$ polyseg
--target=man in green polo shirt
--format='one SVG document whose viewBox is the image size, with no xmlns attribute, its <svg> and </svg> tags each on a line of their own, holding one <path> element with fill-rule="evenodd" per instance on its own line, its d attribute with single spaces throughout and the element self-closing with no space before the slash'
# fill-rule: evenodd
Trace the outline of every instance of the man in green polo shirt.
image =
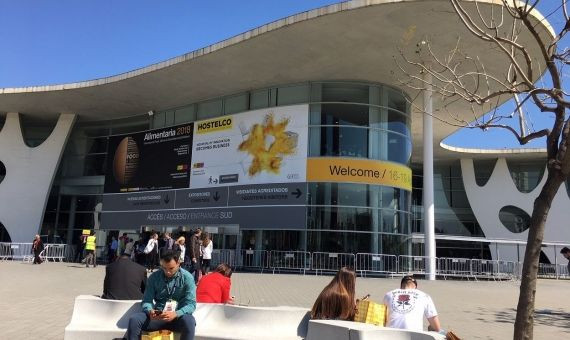
<svg viewBox="0 0 570 340">
<path fill-rule="evenodd" d="M 165 329 L 181 333 L 180 340 L 189 340 L 194 339 L 195 325 L 195 320 L 192 314 L 196 307 L 196 287 L 194 279 L 190 273 L 180 267 L 179 251 L 165 250 L 160 257 L 161 270 L 154 272 L 148 279 L 142 302 L 142 312 L 132 315 L 130 319 L 127 334 L 127 340 L 136 340 L 140 339 L 142 331 L 153 331 Z"/>
</svg>

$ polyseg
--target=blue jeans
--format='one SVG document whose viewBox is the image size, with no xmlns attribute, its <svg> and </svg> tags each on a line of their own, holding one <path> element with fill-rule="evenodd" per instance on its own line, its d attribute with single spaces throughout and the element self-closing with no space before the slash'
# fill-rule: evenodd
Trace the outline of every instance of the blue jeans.
<svg viewBox="0 0 570 340">
<path fill-rule="evenodd" d="M 177 318 L 170 322 L 159 320 L 151 320 L 146 312 L 140 312 L 130 316 L 126 339 L 131 340 L 140 340 L 142 331 L 153 331 L 165 329 L 180 333 L 181 334 L 180 340 L 194 340 L 195 328 L 196 323 L 194 318 L 191 314 L 187 314 L 181 317 Z"/>
</svg>

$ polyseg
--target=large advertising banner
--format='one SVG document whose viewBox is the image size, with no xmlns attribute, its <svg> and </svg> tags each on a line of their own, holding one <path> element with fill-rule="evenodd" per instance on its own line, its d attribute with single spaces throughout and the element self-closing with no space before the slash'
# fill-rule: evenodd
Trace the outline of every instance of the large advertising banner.
<svg viewBox="0 0 570 340">
<path fill-rule="evenodd" d="M 104 192 L 110 193 L 135 192 L 153 190 L 188 188 L 189 182 L 189 174 L 192 146 L 193 123 L 127 135 L 109 137 L 107 164 Z"/>
<path fill-rule="evenodd" d="M 294 106 L 270 108 L 196 122 L 194 128 L 190 188 L 202 188 L 224 186 L 277 183 L 304 182 L 306 178 L 306 168 L 308 129 L 308 105 L 294 105 Z"/>
<path fill-rule="evenodd" d="M 412 170 L 405 166 L 391 162 L 374 160 L 333 157 L 316 157 L 307 159 L 307 181 L 312 182 L 346 182 L 383 185 L 401 188 L 410 191 L 412 190 Z"/>
</svg>

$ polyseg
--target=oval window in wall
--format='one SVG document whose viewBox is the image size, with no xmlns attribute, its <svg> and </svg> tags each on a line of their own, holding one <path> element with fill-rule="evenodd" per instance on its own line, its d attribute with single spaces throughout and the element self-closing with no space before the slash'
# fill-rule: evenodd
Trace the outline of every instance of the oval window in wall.
<svg viewBox="0 0 570 340">
<path fill-rule="evenodd" d="M 475 179 L 478 186 L 482 187 L 486 185 L 492 174 L 498 159 L 489 159 L 473 160 L 475 176 Z"/>
<path fill-rule="evenodd" d="M 517 207 L 508 205 L 501 208 L 499 214 L 499 218 L 502 224 L 510 231 L 514 233 L 519 233 L 523 232 L 529 228 L 530 224 L 530 216 L 523 210 Z"/>
<path fill-rule="evenodd" d="M 6 169 L 4 164 L 0 161 L 0 184 L 3 181 L 6 175 Z"/>
</svg>

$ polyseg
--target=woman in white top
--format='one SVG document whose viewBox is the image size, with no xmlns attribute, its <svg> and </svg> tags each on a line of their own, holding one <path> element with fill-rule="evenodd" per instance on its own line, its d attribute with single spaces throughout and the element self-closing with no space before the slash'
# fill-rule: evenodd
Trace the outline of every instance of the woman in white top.
<svg viewBox="0 0 570 340">
<path fill-rule="evenodd" d="M 158 234 L 154 233 L 149 240 L 146 247 L 145 246 L 144 253 L 146 254 L 147 266 L 148 270 L 152 272 L 156 267 L 158 264 Z"/>
<path fill-rule="evenodd" d="M 201 245 L 202 261 L 201 266 L 202 274 L 204 275 L 208 274 L 208 273 L 210 269 L 210 264 L 212 255 L 213 247 L 213 242 L 211 241 L 208 233 L 203 233 L 203 237 Z"/>
</svg>

